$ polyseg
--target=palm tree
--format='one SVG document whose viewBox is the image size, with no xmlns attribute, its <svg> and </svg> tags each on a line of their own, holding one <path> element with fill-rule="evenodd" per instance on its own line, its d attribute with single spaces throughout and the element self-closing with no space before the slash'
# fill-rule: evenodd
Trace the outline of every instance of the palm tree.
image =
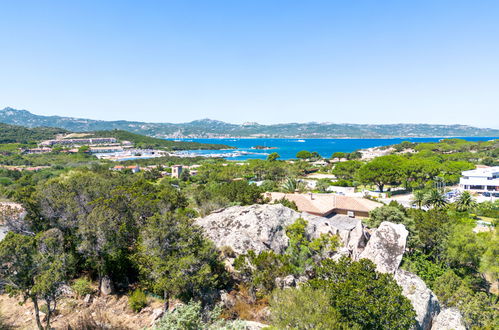
<svg viewBox="0 0 499 330">
<path fill-rule="evenodd" d="M 417 205 L 420 210 L 425 203 L 426 199 L 426 195 L 424 191 L 422 190 L 418 190 L 414 192 L 413 195 L 412 203 Z"/>
<path fill-rule="evenodd" d="M 286 192 L 292 193 L 296 192 L 300 192 L 304 190 L 305 189 L 305 185 L 303 182 L 293 178 L 287 178 L 282 185 L 282 190 Z"/>
<path fill-rule="evenodd" d="M 456 209 L 459 211 L 467 211 L 476 207 L 477 205 L 476 201 L 473 198 L 469 192 L 465 191 L 464 190 L 458 197 L 455 203 L 456 205 Z"/>
<path fill-rule="evenodd" d="M 446 206 L 448 202 L 447 201 L 444 195 L 437 189 L 432 189 L 426 194 L 425 203 L 424 201 L 425 206 L 438 208 L 442 208 Z"/>
</svg>

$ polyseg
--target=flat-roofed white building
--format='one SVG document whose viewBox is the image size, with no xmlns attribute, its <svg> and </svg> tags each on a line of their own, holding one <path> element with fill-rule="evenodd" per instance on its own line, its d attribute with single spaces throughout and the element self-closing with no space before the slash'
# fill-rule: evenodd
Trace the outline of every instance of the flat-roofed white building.
<svg viewBox="0 0 499 330">
<path fill-rule="evenodd" d="M 460 189 L 465 190 L 472 192 L 490 192 L 492 193 L 499 192 L 499 166 L 494 166 L 496 167 L 478 168 L 473 170 L 463 171 L 462 174 L 459 185 Z"/>
</svg>

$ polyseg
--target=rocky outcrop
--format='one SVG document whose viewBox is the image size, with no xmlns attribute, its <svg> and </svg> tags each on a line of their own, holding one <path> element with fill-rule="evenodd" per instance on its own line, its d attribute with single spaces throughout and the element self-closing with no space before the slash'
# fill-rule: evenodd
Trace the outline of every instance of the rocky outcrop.
<svg viewBox="0 0 499 330">
<path fill-rule="evenodd" d="M 433 318 L 440 312 L 440 305 L 434 293 L 429 289 L 421 278 L 414 274 L 401 269 L 399 269 L 396 273 L 394 277 L 399 286 L 402 288 L 402 294 L 410 300 L 417 315 L 416 319 L 418 323 L 418 329 L 426 330 L 430 328 Z"/>
<path fill-rule="evenodd" d="M 264 205 L 236 206 L 227 208 L 196 220 L 196 224 L 202 227 L 207 235 L 215 244 L 220 249 L 228 247 L 237 255 L 247 253 L 248 249 L 259 253 L 265 250 L 272 250 L 277 253 L 282 253 L 288 247 L 288 238 L 285 233 L 285 228 L 301 217 L 308 221 L 307 232 L 310 238 L 316 238 L 326 233 L 339 235 L 348 253 L 358 255 L 368 241 L 363 229 L 361 220 L 338 215 L 331 218 L 324 218 L 294 211 L 280 204 L 266 204 Z"/>
<path fill-rule="evenodd" d="M 218 212 L 213 213 L 203 218 L 197 219 L 195 223 L 203 228 L 206 234 L 215 244 L 218 248 L 229 247 L 237 254 L 243 254 L 250 250 L 260 253 L 265 250 L 272 250 L 277 253 L 282 253 L 288 245 L 288 238 L 285 234 L 285 227 L 291 224 L 300 217 L 301 214 L 281 205 L 252 205 L 250 206 L 236 206 L 224 209 Z"/>
<path fill-rule="evenodd" d="M 463 321 L 462 316 L 458 309 L 454 308 L 445 308 L 434 318 L 431 330 L 465 330 L 466 328 Z"/>
<path fill-rule="evenodd" d="M 114 287 L 112 281 L 110 277 L 106 275 L 101 279 L 100 290 L 101 294 L 105 295 L 109 295 L 113 293 L 114 291 Z"/>
<path fill-rule="evenodd" d="M 362 253 L 361 252 L 357 259 L 367 258 L 374 262 L 377 267 L 377 271 L 384 273 L 389 273 L 394 274 L 400 265 L 406 246 L 406 241 L 408 234 L 408 232 L 403 224 L 396 224 L 389 222 L 382 222 L 378 228 L 374 231 Z"/>
</svg>

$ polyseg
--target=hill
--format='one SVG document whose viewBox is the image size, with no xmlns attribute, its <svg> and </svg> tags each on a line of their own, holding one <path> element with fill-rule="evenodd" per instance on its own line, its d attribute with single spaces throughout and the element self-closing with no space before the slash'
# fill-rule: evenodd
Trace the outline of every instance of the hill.
<svg viewBox="0 0 499 330">
<path fill-rule="evenodd" d="M 18 110 L 11 108 L 0 109 L 0 122 L 31 127 L 48 126 L 61 128 L 76 132 L 107 130 L 117 129 L 160 138 L 201 138 L 234 137 L 262 137 L 285 138 L 379 138 L 402 137 L 454 137 L 475 136 L 494 137 L 499 136 L 499 129 L 479 128 L 463 125 L 402 124 L 381 125 L 320 123 L 313 122 L 307 123 L 291 123 L 268 125 L 263 125 L 252 122 L 239 125 L 210 119 L 196 120 L 191 122 L 178 124 L 170 123 L 151 123 L 128 121 L 107 121 L 55 116 L 42 116 L 33 114 L 26 110 Z"/>
<path fill-rule="evenodd" d="M 69 132 L 61 128 L 45 127 L 27 128 L 22 126 L 12 125 L 0 123 L 0 143 L 21 143 L 25 144 L 42 140 L 55 138 L 57 134 L 62 134 Z"/>
<path fill-rule="evenodd" d="M 96 137 L 113 137 L 120 141 L 131 141 L 136 147 L 145 148 L 162 148 L 170 150 L 188 150 L 207 149 L 211 150 L 228 149 L 232 149 L 233 147 L 221 144 L 210 144 L 194 142 L 180 141 L 174 141 L 157 138 L 138 134 L 122 130 L 114 129 L 116 130 L 107 130 L 88 132 Z"/>
</svg>

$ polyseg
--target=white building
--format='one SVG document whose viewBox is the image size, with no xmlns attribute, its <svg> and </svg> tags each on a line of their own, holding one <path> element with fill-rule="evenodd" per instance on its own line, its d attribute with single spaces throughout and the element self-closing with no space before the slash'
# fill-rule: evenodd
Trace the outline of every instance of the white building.
<svg viewBox="0 0 499 330">
<path fill-rule="evenodd" d="M 464 171 L 463 170 L 459 185 L 460 189 L 465 190 L 472 192 L 480 192 L 499 193 L 499 166 L 494 166 L 496 167 L 478 168 L 474 170 Z"/>
</svg>

